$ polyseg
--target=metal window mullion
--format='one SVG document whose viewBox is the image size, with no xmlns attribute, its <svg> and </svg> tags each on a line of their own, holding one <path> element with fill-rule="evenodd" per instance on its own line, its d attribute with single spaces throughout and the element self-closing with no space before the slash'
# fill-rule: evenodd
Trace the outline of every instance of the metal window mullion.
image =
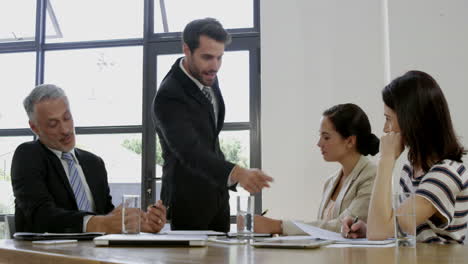
<svg viewBox="0 0 468 264">
<path fill-rule="evenodd" d="M 253 0 L 254 8 L 253 6 L 254 26 L 254 30 L 257 34 L 250 37 L 249 40 L 254 41 L 250 44 L 249 52 L 250 70 L 249 74 L 250 78 L 250 122 L 252 127 L 250 135 L 251 166 L 262 169 L 261 154 L 261 85 L 260 80 L 261 73 L 260 54 L 260 0 Z M 255 204 L 255 213 L 260 214 L 262 211 L 262 191 L 256 195 Z"/>
<path fill-rule="evenodd" d="M 143 127 L 142 136 L 142 146 L 141 197 L 142 208 L 146 208 L 150 204 L 154 203 L 156 188 L 155 162 L 156 158 L 156 140 L 152 120 L 151 111 L 152 99 L 155 93 L 155 60 L 155 55 L 150 46 L 149 39 L 154 30 L 154 0 L 145 0 L 144 10 L 143 63 L 143 69 L 142 116 Z"/>
<path fill-rule="evenodd" d="M 121 47 L 132 46 L 136 46 L 143 45 L 143 38 L 130 38 L 132 39 L 127 39 L 105 40 L 81 41 L 76 42 L 54 43 L 48 43 L 43 45 L 42 49 L 47 51 L 56 50 L 64 50 L 81 49 L 100 48 Z"/>
<path fill-rule="evenodd" d="M 20 42 L 4 43 L 0 43 L 0 52 L 1 54 L 6 53 L 12 53 L 29 52 L 36 51 L 35 45 L 35 41 L 29 41 L 25 42 Z"/>
<path fill-rule="evenodd" d="M 99 126 L 101 127 L 95 126 L 89 126 L 85 127 L 83 126 L 79 127 L 75 127 L 76 134 L 127 134 L 131 134 L 142 133 L 142 126 L 140 125 L 135 125 L 133 126 Z"/>
<path fill-rule="evenodd" d="M 33 132 L 28 128 L 14 128 L 10 129 L 0 129 L 0 137 L 9 137 L 30 136 L 34 136 Z"/>
<path fill-rule="evenodd" d="M 256 32 L 260 32 L 260 0 L 253 0 L 253 8 L 254 24 L 254 28 Z"/>
<path fill-rule="evenodd" d="M 167 15 L 167 9 L 166 11 L 165 1 L 163 0 L 158 0 L 160 1 L 161 15 L 162 22 L 163 26 L 163 32 L 168 33 L 169 31 Z"/>
<path fill-rule="evenodd" d="M 35 85 L 43 84 L 44 78 L 44 54 L 43 45 L 45 41 L 45 33 L 46 27 L 45 29 L 46 17 L 46 7 L 48 0 L 37 0 L 36 17 L 35 43 L 36 53 L 36 72 Z"/>
<path fill-rule="evenodd" d="M 250 145 L 251 167 L 262 168 L 261 157 L 261 107 L 260 64 L 260 37 L 252 42 L 249 51 L 249 61 L 250 69 L 249 73 L 250 87 L 250 123 L 251 127 L 250 138 Z M 262 192 L 255 194 L 255 213 L 260 214 L 262 210 Z"/>
<path fill-rule="evenodd" d="M 224 125 L 222 131 L 237 131 L 248 130 L 252 129 L 250 122 L 227 122 L 229 123 L 224 123 Z"/>
</svg>

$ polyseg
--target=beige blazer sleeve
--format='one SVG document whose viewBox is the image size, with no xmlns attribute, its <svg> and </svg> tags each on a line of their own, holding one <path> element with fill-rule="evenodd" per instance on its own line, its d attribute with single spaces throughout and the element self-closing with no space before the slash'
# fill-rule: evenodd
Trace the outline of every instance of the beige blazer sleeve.
<svg viewBox="0 0 468 264">
<path fill-rule="evenodd" d="M 361 158 L 358 162 L 346 181 L 338 196 L 337 197 L 333 211 L 332 219 L 327 221 L 322 220 L 322 214 L 324 209 L 329 201 L 336 184 L 339 179 L 340 173 L 337 173 L 328 179 L 325 185 L 322 201 L 320 206 L 318 220 L 305 223 L 307 224 L 315 226 L 335 232 L 340 232 L 341 226 L 341 222 L 340 220 L 346 216 L 358 217 L 367 222 L 367 216 L 373 184 L 376 174 L 376 167 L 370 160 L 363 156 Z M 294 225 L 292 221 L 285 220 L 282 227 L 284 235 L 306 235 L 305 233 Z"/>
</svg>

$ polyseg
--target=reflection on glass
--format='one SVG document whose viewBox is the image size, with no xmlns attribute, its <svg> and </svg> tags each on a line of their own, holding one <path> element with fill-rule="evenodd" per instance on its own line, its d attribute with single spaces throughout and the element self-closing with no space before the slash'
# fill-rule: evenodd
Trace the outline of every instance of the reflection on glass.
<svg viewBox="0 0 468 264">
<path fill-rule="evenodd" d="M 250 131 L 222 131 L 220 135 L 220 145 L 223 152 L 227 160 L 234 163 L 246 168 L 250 167 Z M 237 192 L 229 191 L 230 195 L 230 214 L 235 216 L 236 212 L 236 197 L 240 195 L 248 195 L 247 191 L 238 185 L 237 188 Z"/>
<path fill-rule="evenodd" d="M 35 36 L 36 3 L 36 0 L 22 1 L 11 1 L 0 1 L 0 42 L 33 41 Z"/>
<path fill-rule="evenodd" d="M 108 176 L 109 186 L 110 186 L 113 203 L 116 207 L 121 203 L 123 194 L 141 194 L 141 153 L 142 149 L 141 142 L 141 134 L 103 134 L 99 135 L 77 135 L 76 143 L 76 147 L 85 150 L 89 151 L 102 158 L 105 164 Z"/>
<path fill-rule="evenodd" d="M 250 109 L 249 104 L 249 51 L 229 51 L 224 53 L 222 66 L 218 74 L 219 83 L 225 104 L 226 109 L 225 122 L 248 122 Z M 157 76 L 157 86 L 159 86 L 162 80 L 174 63 L 177 58 L 183 56 L 183 54 L 171 54 L 169 55 L 159 55 L 157 58 L 157 67 L 158 71 Z"/>
<path fill-rule="evenodd" d="M 29 127 L 27 116 L 23 107 L 23 101 L 24 99 L 34 87 L 35 77 L 35 53 L 27 52 L 29 53 L 14 53 L 0 54 L 0 69 L 2 90 L 3 94 L 0 97 L 0 129 L 9 128 L 22 128 Z"/>
<path fill-rule="evenodd" d="M 16 149 L 21 143 L 33 140 L 33 137 L 0 137 L 0 214 L 14 214 L 14 197 L 11 184 L 11 164 L 14 153 Z"/>
<path fill-rule="evenodd" d="M 126 1 L 104 0 L 97 1 L 91 0 L 70 1 L 54 0 L 49 0 L 51 6 L 55 16 L 48 15 L 46 21 L 46 26 L 47 42 L 59 42 L 82 41 L 131 38 L 143 38 L 143 9 L 144 1 Z"/>
<path fill-rule="evenodd" d="M 0 239 L 7 239 L 6 234 L 6 223 L 4 222 L 0 222 Z"/>
<path fill-rule="evenodd" d="M 77 50 L 53 51 L 45 52 L 45 83 L 53 83 L 64 89 L 69 99 L 76 126 L 134 125 L 141 125 L 142 115 L 142 47 L 121 47 L 117 48 L 108 48 Z"/>
<path fill-rule="evenodd" d="M 195 1 L 191 0 L 155 0 L 154 20 L 155 22 L 154 27 L 155 33 L 161 33 L 166 32 L 163 24 L 167 24 L 167 32 L 182 32 L 186 24 L 195 19 L 210 17 L 218 19 L 226 29 L 243 28 L 249 28 L 253 27 L 253 0 L 247 0 L 226 1 L 212 0 L 199 0 Z"/>
</svg>

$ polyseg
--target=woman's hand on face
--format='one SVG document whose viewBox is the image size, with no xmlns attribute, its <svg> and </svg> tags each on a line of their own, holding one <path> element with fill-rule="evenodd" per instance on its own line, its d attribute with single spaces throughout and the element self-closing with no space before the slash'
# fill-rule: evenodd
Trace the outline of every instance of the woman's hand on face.
<svg viewBox="0 0 468 264">
<path fill-rule="evenodd" d="M 382 157 L 390 157 L 396 160 L 400 155 L 403 151 L 404 147 L 402 143 L 401 133 L 397 132 L 393 132 L 393 131 L 388 133 L 381 137 L 380 144 L 380 150 Z"/>
</svg>

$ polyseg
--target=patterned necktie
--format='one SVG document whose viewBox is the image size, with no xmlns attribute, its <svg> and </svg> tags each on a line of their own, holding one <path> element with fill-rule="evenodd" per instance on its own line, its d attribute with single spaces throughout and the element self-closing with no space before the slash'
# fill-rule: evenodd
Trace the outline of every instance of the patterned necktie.
<svg viewBox="0 0 468 264">
<path fill-rule="evenodd" d="M 74 160 L 72 154 L 63 152 L 62 155 L 62 159 L 66 161 L 68 165 L 69 176 L 69 180 L 76 199 L 77 204 L 79 210 L 86 211 L 90 211 L 90 203 L 87 196 L 80 176 Z"/>
<path fill-rule="evenodd" d="M 210 91 L 211 88 L 207 86 L 205 86 L 202 88 L 202 92 L 209 101 L 211 104 L 213 108 L 214 113 L 215 127 L 217 126 L 217 119 L 218 115 L 217 110 L 214 103 L 212 99 L 213 99 L 212 95 Z"/>
<path fill-rule="evenodd" d="M 210 87 L 205 86 L 202 88 L 202 92 L 209 101 L 212 105 L 213 104 L 212 100 L 212 96 L 210 92 Z"/>
</svg>

